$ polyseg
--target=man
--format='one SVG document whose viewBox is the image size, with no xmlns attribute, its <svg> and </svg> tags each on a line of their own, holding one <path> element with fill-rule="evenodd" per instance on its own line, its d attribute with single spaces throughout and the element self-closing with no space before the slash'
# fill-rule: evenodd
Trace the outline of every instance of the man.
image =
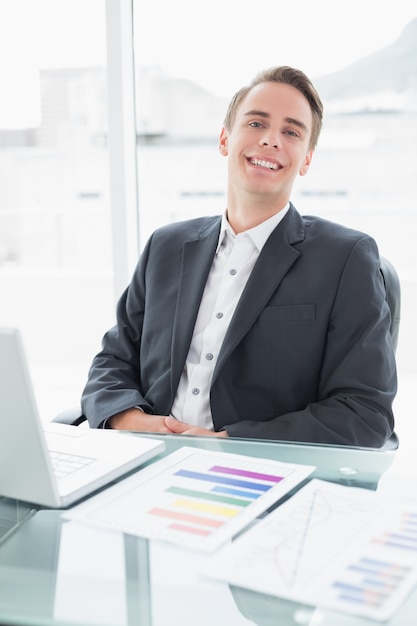
<svg viewBox="0 0 417 626">
<path fill-rule="evenodd" d="M 289 67 L 277 67 L 263 72 L 233 97 L 219 139 L 220 153 L 228 159 L 227 209 L 223 217 L 207 217 L 171 224 L 156 231 L 144 249 L 131 282 L 118 304 L 117 325 L 104 336 L 102 350 L 94 359 L 82 400 L 83 411 L 92 426 L 142 431 L 217 436 L 230 436 L 380 447 L 393 432 L 392 402 L 396 391 L 396 367 L 389 330 L 390 321 L 376 244 L 370 236 L 315 217 L 301 217 L 289 200 L 295 178 L 308 172 L 322 125 L 322 103 L 310 80 L 301 72 Z"/>
</svg>

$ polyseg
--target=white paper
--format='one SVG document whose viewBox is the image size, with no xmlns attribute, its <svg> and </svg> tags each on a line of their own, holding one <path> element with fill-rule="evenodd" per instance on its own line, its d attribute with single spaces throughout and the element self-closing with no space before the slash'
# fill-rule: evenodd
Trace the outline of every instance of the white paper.
<svg viewBox="0 0 417 626">
<path fill-rule="evenodd" d="M 388 620 L 400 605 L 417 581 L 417 502 L 386 502 L 377 493 L 368 490 L 342 486 L 314 479 L 229 546 L 225 547 L 204 566 L 202 573 L 207 576 L 255 591 L 304 603 L 381 620 Z"/>
<path fill-rule="evenodd" d="M 64 518 L 113 529 L 139 536 L 173 542 L 192 549 L 211 550 L 234 536 L 253 520 L 309 476 L 315 468 L 311 466 L 292 464 L 240 455 L 184 447 L 145 468 L 63 514 Z"/>
</svg>

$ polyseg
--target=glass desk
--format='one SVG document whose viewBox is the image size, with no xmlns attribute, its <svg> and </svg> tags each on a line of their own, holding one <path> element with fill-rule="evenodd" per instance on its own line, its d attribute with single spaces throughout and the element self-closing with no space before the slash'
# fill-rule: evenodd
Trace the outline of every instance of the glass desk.
<svg viewBox="0 0 417 626">
<path fill-rule="evenodd" d="M 199 573 L 202 565 L 212 555 L 181 548 L 175 545 L 86 526 L 61 519 L 61 511 L 36 509 L 21 503 L 0 498 L 0 625 L 8 625 L 159 626 L 246 626 L 253 624 L 260 626 L 362 626 L 379 623 L 374 621 L 261 594 L 202 577 Z M 313 477 L 381 492 L 385 498 L 394 498 L 401 494 L 417 497 L 417 472 L 399 452 L 325 446 L 217 438 L 202 438 L 160 435 L 166 443 L 166 455 L 185 445 L 205 449 L 317 466 Z M 413 626 L 417 612 L 417 590 L 414 590 L 389 622 L 389 626 Z"/>
</svg>

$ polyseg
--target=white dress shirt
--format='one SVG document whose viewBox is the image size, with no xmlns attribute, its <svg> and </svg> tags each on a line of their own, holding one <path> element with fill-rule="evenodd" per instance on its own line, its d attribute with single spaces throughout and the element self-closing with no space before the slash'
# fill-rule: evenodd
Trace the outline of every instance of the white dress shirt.
<svg viewBox="0 0 417 626">
<path fill-rule="evenodd" d="M 289 210 L 289 203 L 285 208 L 258 226 L 236 235 L 224 215 L 222 221 L 218 244 L 202 298 L 188 354 L 171 412 L 174 417 L 189 424 L 197 425 L 209 429 L 213 429 L 213 425 L 210 406 L 210 395 L 211 381 L 223 340 L 241 295 L 262 248 L 273 231 Z"/>
</svg>

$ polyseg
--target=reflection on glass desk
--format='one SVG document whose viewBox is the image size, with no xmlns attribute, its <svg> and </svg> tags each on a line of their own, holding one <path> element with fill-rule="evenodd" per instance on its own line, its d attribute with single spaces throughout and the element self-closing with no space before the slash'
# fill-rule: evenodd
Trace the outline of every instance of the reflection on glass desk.
<svg viewBox="0 0 417 626">
<path fill-rule="evenodd" d="M 253 624 L 260 626 L 316 626 L 365 626 L 378 622 L 254 592 L 203 577 L 200 572 L 210 554 L 184 549 L 176 545 L 92 527 L 61 519 L 62 511 L 33 509 L 24 504 L 0 499 L 0 589 L 0 625 L 40 625 L 177 626 L 247 626 Z M 317 466 L 312 477 L 378 492 L 393 500 L 401 495 L 417 497 L 417 474 L 405 473 L 402 465 L 397 466 L 397 452 L 342 447 L 231 439 L 187 437 L 160 435 L 166 442 L 166 455 L 185 445 L 204 449 Z M 413 626 L 417 611 L 417 590 L 414 590 L 389 622 L 389 626 Z"/>
<path fill-rule="evenodd" d="M 17 531 L 28 518 L 35 513 L 35 510 L 28 504 L 14 500 L 7 499 L 0 496 L 0 544 L 6 541 L 11 534 Z"/>
</svg>

